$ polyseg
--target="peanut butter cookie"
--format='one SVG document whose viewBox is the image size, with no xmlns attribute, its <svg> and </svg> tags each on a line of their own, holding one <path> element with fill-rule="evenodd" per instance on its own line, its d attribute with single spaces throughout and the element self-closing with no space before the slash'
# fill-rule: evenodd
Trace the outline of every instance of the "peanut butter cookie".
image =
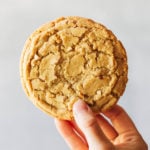
<svg viewBox="0 0 150 150">
<path fill-rule="evenodd" d="M 61 119 L 71 120 L 73 117 L 72 108 L 74 103 L 79 99 L 84 100 L 92 109 L 96 113 L 107 110 L 115 104 L 123 93 L 125 89 L 127 81 L 127 74 L 128 70 L 127 63 L 127 58 L 125 50 L 121 43 L 112 32 L 102 25 L 93 21 L 92 20 L 80 17 L 62 17 L 52 22 L 45 24 L 35 31 L 28 39 L 24 47 L 22 54 L 20 67 L 21 79 L 25 92 L 35 105 L 48 114 Z"/>
</svg>

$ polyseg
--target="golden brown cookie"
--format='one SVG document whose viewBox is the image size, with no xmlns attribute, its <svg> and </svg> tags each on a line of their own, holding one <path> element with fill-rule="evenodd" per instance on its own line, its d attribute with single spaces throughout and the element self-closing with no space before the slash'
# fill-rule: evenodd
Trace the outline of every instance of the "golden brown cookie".
<svg viewBox="0 0 150 150">
<path fill-rule="evenodd" d="M 72 109 L 73 104 L 79 99 L 84 100 L 92 109 L 95 112 L 105 111 L 115 104 L 123 93 L 125 89 L 127 81 L 127 74 L 128 70 L 126 53 L 124 48 L 121 43 L 112 32 L 102 25 L 93 21 L 92 20 L 80 17 L 62 17 L 52 22 L 45 24 L 35 31 L 28 39 L 24 47 L 21 58 L 20 73 L 21 71 L 21 79 L 25 92 L 35 105 L 48 114 L 61 119 L 65 119 L 69 120 L 73 118 Z"/>
</svg>

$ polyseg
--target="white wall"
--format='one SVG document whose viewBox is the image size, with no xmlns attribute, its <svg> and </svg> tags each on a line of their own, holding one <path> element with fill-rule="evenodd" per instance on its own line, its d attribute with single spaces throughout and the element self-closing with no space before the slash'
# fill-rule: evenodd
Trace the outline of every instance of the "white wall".
<svg viewBox="0 0 150 150">
<path fill-rule="evenodd" d="M 119 103 L 126 109 L 136 124 L 136 125 L 147 142 L 150 142 L 150 14 L 150 0 L 117 0 L 113 1 L 107 0 L 0 0 L 0 150 L 66 150 L 68 148 L 57 132 L 54 125 L 53 119 L 46 115 L 35 107 L 33 105 L 26 97 L 21 87 L 19 75 L 19 60 L 23 45 L 29 34 L 35 29 L 42 24 L 58 17 L 71 15 L 88 17 L 102 23 L 112 30 L 123 43 L 127 51 L 129 64 L 129 82 L 124 96 L 121 98 Z"/>
</svg>

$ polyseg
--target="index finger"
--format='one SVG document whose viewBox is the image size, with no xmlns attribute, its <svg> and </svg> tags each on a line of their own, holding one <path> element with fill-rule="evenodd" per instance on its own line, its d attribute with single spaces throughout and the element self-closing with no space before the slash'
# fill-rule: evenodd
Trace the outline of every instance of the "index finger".
<svg viewBox="0 0 150 150">
<path fill-rule="evenodd" d="M 117 105 L 115 106 L 111 109 L 105 112 L 104 111 L 104 115 L 110 119 L 116 131 L 120 134 L 133 130 L 132 131 L 139 133 L 138 132 L 133 122 L 129 116 L 122 107 L 121 107 Z"/>
</svg>

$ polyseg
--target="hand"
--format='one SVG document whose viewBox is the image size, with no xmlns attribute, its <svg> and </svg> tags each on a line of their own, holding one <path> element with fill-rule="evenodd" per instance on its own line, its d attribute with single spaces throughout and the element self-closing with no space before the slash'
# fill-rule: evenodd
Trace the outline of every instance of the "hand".
<svg viewBox="0 0 150 150">
<path fill-rule="evenodd" d="M 127 114 L 121 107 L 116 105 L 112 109 L 108 111 L 103 114 L 95 115 L 94 114 L 91 110 L 83 101 L 80 100 L 74 104 L 73 111 L 75 119 L 75 121 L 55 120 L 56 125 L 58 130 L 65 140 L 69 146 L 71 150 L 125 150 L 148 150 L 147 144 L 146 144 L 141 136 L 130 118 Z M 106 117 L 110 119 L 111 123 L 106 118 Z"/>
</svg>

